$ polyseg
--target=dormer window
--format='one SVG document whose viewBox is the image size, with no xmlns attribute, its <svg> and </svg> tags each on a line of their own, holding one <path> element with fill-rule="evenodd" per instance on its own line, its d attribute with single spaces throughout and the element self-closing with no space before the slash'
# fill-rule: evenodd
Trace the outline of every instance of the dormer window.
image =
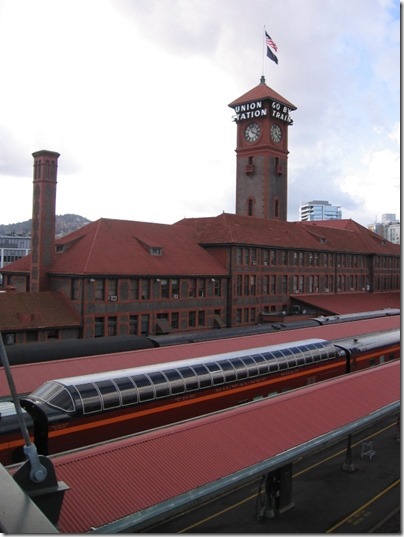
<svg viewBox="0 0 404 537">
<path fill-rule="evenodd" d="M 150 247 L 150 255 L 159 256 L 161 256 L 163 252 L 163 249 L 160 247 Z"/>
<path fill-rule="evenodd" d="M 56 247 L 56 253 L 63 253 L 65 250 L 65 245 L 63 244 L 57 244 Z"/>
</svg>

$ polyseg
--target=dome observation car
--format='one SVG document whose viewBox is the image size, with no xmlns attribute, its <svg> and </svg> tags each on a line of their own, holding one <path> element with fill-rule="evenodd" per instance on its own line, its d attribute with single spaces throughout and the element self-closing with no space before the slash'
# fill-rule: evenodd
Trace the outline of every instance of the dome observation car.
<svg viewBox="0 0 404 537">
<path fill-rule="evenodd" d="M 264 376 L 282 371 L 336 358 L 345 354 L 343 349 L 336 348 L 333 343 L 319 339 L 312 339 L 237 351 L 191 359 L 81 376 L 52 380 L 45 383 L 30 395 L 29 399 L 39 401 L 70 415 L 84 415 L 142 403 L 158 399 L 175 396 L 231 383 Z"/>
</svg>

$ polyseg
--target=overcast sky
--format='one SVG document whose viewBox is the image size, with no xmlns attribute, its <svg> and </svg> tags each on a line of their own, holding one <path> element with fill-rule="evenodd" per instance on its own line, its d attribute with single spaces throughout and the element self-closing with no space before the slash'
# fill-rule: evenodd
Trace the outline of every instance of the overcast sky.
<svg viewBox="0 0 404 537">
<path fill-rule="evenodd" d="M 60 152 L 57 193 L 57 214 L 75 213 L 93 220 L 103 217 L 173 224 L 184 217 L 200 217 L 235 211 L 236 127 L 228 104 L 257 85 L 264 71 L 267 84 L 297 107 L 289 133 L 289 174 L 288 221 L 298 220 L 300 202 L 320 198 L 342 207 L 343 218 L 351 218 L 364 225 L 380 220 L 381 213 L 400 213 L 400 126 L 400 2 L 391 0 L 0 0 L 0 225 L 24 221 L 32 216 L 32 152 L 43 149 Z M 263 26 L 278 46 L 278 65 L 263 56 Z"/>
</svg>

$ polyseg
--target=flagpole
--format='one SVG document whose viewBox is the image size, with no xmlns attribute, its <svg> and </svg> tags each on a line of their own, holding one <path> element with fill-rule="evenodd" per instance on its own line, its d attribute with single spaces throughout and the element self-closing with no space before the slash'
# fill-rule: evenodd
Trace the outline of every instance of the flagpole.
<svg viewBox="0 0 404 537">
<path fill-rule="evenodd" d="M 263 38 L 262 53 L 262 77 L 266 78 L 265 77 L 264 69 L 265 61 L 265 34 L 266 28 L 264 24 Z"/>
</svg>

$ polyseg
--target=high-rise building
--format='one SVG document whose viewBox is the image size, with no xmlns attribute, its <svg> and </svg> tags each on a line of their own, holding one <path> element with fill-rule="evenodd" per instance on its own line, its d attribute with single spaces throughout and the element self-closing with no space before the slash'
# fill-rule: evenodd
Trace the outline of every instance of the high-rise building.
<svg viewBox="0 0 404 537">
<path fill-rule="evenodd" d="M 331 205 L 328 201 L 322 200 L 313 200 L 311 201 L 303 202 L 300 207 L 300 221 L 310 221 L 333 220 L 338 220 L 342 219 L 342 212 L 340 206 L 335 206 Z"/>
</svg>

